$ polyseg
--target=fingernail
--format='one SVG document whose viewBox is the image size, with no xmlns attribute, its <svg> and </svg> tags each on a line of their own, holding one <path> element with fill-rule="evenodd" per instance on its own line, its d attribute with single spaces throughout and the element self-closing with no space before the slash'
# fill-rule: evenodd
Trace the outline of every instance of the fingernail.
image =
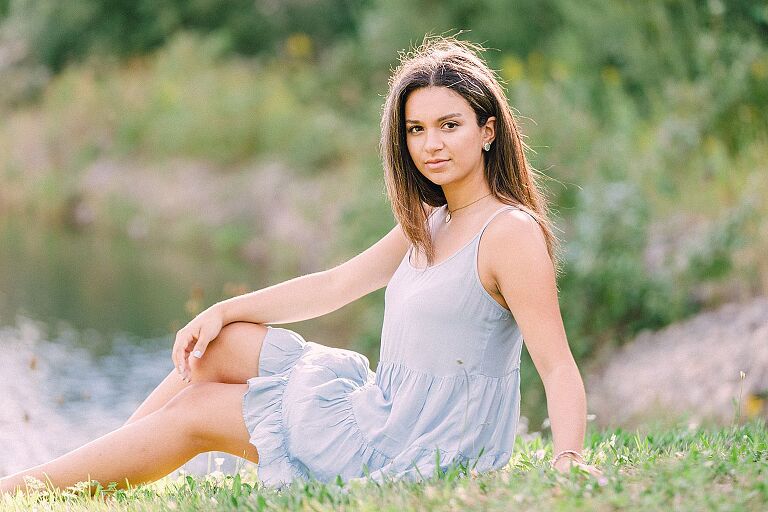
<svg viewBox="0 0 768 512">
<path fill-rule="evenodd" d="M 197 358 L 201 358 L 202 354 L 203 353 L 199 350 L 195 350 L 192 354 L 193 356 Z"/>
</svg>

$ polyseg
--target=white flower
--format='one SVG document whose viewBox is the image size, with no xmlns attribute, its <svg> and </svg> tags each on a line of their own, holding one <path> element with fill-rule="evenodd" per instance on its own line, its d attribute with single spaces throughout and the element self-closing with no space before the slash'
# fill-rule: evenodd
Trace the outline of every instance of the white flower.
<svg viewBox="0 0 768 512">
<path fill-rule="evenodd" d="M 24 480 L 25 484 L 29 490 L 36 491 L 41 491 L 46 488 L 45 483 L 38 479 L 34 477 L 28 475 L 24 476 Z"/>
</svg>

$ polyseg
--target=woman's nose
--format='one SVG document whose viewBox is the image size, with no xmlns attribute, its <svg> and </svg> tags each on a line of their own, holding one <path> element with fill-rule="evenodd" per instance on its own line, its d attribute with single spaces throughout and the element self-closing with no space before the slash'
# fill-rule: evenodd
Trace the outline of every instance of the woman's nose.
<svg viewBox="0 0 768 512">
<path fill-rule="evenodd" d="M 427 130 L 426 132 L 425 151 L 434 151 L 442 148 L 443 144 L 441 135 L 439 130 Z"/>
</svg>

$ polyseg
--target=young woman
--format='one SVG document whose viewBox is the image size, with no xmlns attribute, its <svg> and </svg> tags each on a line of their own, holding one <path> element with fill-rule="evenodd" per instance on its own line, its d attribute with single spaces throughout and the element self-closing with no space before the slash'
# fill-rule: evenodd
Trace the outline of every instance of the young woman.
<svg viewBox="0 0 768 512">
<path fill-rule="evenodd" d="M 52 461 L 0 480 L 0 492 L 23 488 L 26 475 L 63 487 L 88 479 L 134 485 L 163 477 L 199 453 L 222 450 L 257 463 L 259 478 L 267 485 L 283 485 L 295 479 L 415 478 L 431 476 L 436 468 L 464 462 L 480 472 L 505 466 L 511 457 L 519 413 L 519 365 L 523 340 L 544 383 L 554 444 L 554 467 L 564 472 L 574 463 L 597 477 L 601 470 L 585 464 L 580 455 L 587 423 L 584 387 L 567 342 L 559 310 L 556 286 L 556 244 L 543 200 L 525 156 L 520 133 L 502 88 L 473 45 L 450 38 L 429 38 L 414 52 L 405 56 L 391 78 L 381 124 L 381 146 L 388 193 L 398 224 L 372 247 L 339 266 L 217 303 L 198 315 L 177 333 L 172 356 L 176 367 L 121 428 Z M 309 342 L 293 331 L 268 325 L 295 322 L 324 315 L 386 285 L 380 360 L 375 374 L 362 354 Z"/>
</svg>

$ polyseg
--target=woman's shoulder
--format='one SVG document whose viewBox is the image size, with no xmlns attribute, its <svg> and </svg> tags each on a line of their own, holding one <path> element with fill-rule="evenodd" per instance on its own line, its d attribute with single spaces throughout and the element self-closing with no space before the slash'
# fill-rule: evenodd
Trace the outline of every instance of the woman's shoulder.
<svg viewBox="0 0 768 512">
<path fill-rule="evenodd" d="M 543 229 L 534 217 L 523 209 L 515 207 L 506 209 L 495 215 L 487 225 L 480 242 L 478 261 L 478 271 L 487 290 L 499 290 L 509 306 L 510 290 L 540 288 L 550 281 L 554 268 L 548 250 L 547 242 Z"/>
<path fill-rule="evenodd" d="M 500 203 L 498 207 L 507 209 L 499 215 L 512 214 L 512 218 L 516 218 L 534 222 L 538 225 L 539 221 L 536 212 L 527 206 L 519 203 L 510 204 Z"/>
<path fill-rule="evenodd" d="M 534 212 L 525 206 L 515 204 L 495 215 L 488 224 L 482 237 L 484 245 L 488 247 L 490 254 L 495 254 L 497 258 L 540 257 L 545 257 L 549 260 L 546 238 L 537 218 Z"/>
</svg>

